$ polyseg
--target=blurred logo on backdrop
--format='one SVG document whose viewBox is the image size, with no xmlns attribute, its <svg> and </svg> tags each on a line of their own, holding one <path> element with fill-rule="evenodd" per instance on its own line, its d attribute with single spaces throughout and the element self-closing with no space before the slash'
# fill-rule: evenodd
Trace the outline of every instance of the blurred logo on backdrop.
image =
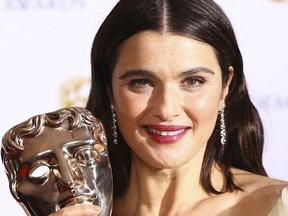
<svg viewBox="0 0 288 216">
<path fill-rule="evenodd" d="M 83 8 L 86 6 L 87 0 L 4 0 L 2 3 L 1 8 L 5 10 L 20 10 L 24 11 L 29 10 L 59 10 L 76 9 Z"/>
<path fill-rule="evenodd" d="M 259 109 L 268 111 L 271 110 L 288 110 L 288 95 L 270 95 L 266 94 L 268 95 L 260 95 L 262 96 L 257 95 L 253 95 L 252 98 L 254 102 L 256 107 Z"/>
<path fill-rule="evenodd" d="M 60 98 L 61 106 L 66 107 L 76 106 L 85 107 L 89 93 L 90 87 L 90 79 L 88 78 L 78 78 L 74 77 L 76 78 L 70 78 L 64 81 L 60 88 Z"/>
</svg>

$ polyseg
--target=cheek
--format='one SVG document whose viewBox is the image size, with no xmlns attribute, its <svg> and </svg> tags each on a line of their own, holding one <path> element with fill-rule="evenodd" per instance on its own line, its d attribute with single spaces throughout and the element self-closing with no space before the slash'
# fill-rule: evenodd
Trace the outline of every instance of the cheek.
<svg viewBox="0 0 288 216">
<path fill-rule="evenodd" d="M 146 96 L 140 96 L 130 92 L 124 89 L 118 89 L 118 91 L 114 93 L 114 97 L 116 109 L 117 117 L 120 121 L 123 119 L 134 119 L 134 121 L 138 119 L 142 116 L 146 109 L 148 104 L 148 100 Z"/>
<path fill-rule="evenodd" d="M 218 90 L 218 94 L 203 94 L 196 97 L 198 98 L 194 98 L 194 101 L 189 104 L 189 110 L 191 118 L 193 118 L 197 125 L 203 127 L 210 128 L 209 131 L 213 128 L 215 127 L 215 125 L 219 110 L 220 96 L 219 92 Z M 191 99 L 190 97 L 190 101 L 192 101 Z"/>
<path fill-rule="evenodd" d="M 139 123 L 141 119 L 144 114 L 147 107 L 147 105 L 148 101 L 146 99 L 126 91 L 120 90 L 116 92 L 118 93 L 114 93 L 114 97 L 117 119 L 117 123 L 118 127 L 121 132 L 122 135 L 128 144 L 132 144 L 137 142 L 140 140 L 134 140 L 138 137 L 139 139 Z"/>
<path fill-rule="evenodd" d="M 220 100 L 209 98 L 203 98 L 201 99 L 200 99 L 196 107 L 199 111 L 199 114 L 202 118 L 207 117 L 209 119 L 210 117 L 208 116 L 214 115 L 218 113 L 219 101 Z"/>
</svg>

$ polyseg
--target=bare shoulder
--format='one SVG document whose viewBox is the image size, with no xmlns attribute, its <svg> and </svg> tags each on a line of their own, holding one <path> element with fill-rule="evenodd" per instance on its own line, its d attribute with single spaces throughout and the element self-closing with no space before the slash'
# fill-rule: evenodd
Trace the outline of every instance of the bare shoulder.
<svg viewBox="0 0 288 216">
<path fill-rule="evenodd" d="M 259 175 L 242 170 L 237 169 L 233 169 L 232 171 L 234 175 L 235 181 L 246 193 L 257 193 L 257 191 L 266 191 L 266 190 L 273 194 L 275 193 L 277 194 L 282 191 L 283 188 L 288 187 L 288 182 L 283 180 L 268 177 Z"/>
<path fill-rule="evenodd" d="M 232 172 L 234 176 L 235 183 L 240 186 L 242 190 L 237 190 L 213 196 L 211 196 L 200 203 L 196 210 L 196 214 L 193 210 L 193 215 L 201 215 L 229 216 L 233 215 L 242 216 L 259 216 L 257 215 L 266 216 L 272 216 L 270 213 L 277 203 L 279 199 L 282 195 L 283 190 L 288 187 L 288 182 L 263 176 L 258 175 L 241 170 L 233 169 Z M 212 208 L 207 208 L 207 206 L 215 206 Z M 278 216 L 280 214 L 273 214 Z"/>
<path fill-rule="evenodd" d="M 236 204 L 233 209 L 234 213 L 239 211 L 239 215 L 268 215 L 278 201 L 281 196 L 283 189 L 288 188 L 288 182 L 281 180 L 258 175 L 241 170 L 233 170 L 235 181 L 244 191 L 238 191 L 236 196 L 237 200 Z M 243 210 L 246 211 L 248 212 L 243 212 Z"/>
</svg>

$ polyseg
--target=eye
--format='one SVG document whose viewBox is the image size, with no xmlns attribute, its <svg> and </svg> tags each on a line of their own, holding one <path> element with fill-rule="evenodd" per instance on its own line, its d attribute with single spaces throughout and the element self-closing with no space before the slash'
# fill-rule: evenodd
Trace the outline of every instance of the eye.
<svg viewBox="0 0 288 216">
<path fill-rule="evenodd" d="M 42 177 L 48 173 L 49 171 L 49 167 L 48 167 L 45 165 L 41 165 L 39 166 L 35 167 L 37 168 L 32 169 L 29 175 L 32 178 L 37 178 Z"/>
<path fill-rule="evenodd" d="M 29 175 L 30 181 L 34 183 L 35 184 L 43 184 L 48 178 L 50 172 L 50 168 L 47 165 L 43 164 L 38 164 L 30 170 Z"/>
<path fill-rule="evenodd" d="M 181 83 L 181 86 L 188 88 L 195 88 L 199 87 L 205 83 L 206 83 L 206 80 L 204 78 L 196 76 L 190 76 L 192 77 L 188 77 L 184 79 Z"/>
<path fill-rule="evenodd" d="M 84 147 L 86 148 L 80 147 L 82 148 L 78 148 L 75 153 L 75 159 L 81 163 L 87 164 L 85 163 L 93 162 L 96 158 L 98 154 L 97 150 L 91 147 Z"/>
<path fill-rule="evenodd" d="M 128 82 L 128 86 L 131 88 L 143 88 L 153 86 L 153 84 L 151 80 L 144 78 L 139 78 L 131 80 Z"/>
</svg>

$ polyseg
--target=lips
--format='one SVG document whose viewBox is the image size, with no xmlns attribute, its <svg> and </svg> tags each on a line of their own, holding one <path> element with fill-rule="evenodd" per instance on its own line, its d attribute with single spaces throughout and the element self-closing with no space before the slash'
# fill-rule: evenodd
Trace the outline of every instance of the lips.
<svg viewBox="0 0 288 216">
<path fill-rule="evenodd" d="M 190 127 L 175 125 L 145 125 L 145 127 L 144 127 L 150 138 L 157 142 L 159 144 L 172 144 L 177 142 L 182 139 L 184 135 L 185 135 L 189 128 Z"/>
<path fill-rule="evenodd" d="M 95 202 L 98 202 L 95 193 L 94 196 L 82 195 L 77 196 L 75 197 L 71 197 L 61 202 L 59 205 L 60 208 L 77 204 L 95 204 Z"/>
</svg>

